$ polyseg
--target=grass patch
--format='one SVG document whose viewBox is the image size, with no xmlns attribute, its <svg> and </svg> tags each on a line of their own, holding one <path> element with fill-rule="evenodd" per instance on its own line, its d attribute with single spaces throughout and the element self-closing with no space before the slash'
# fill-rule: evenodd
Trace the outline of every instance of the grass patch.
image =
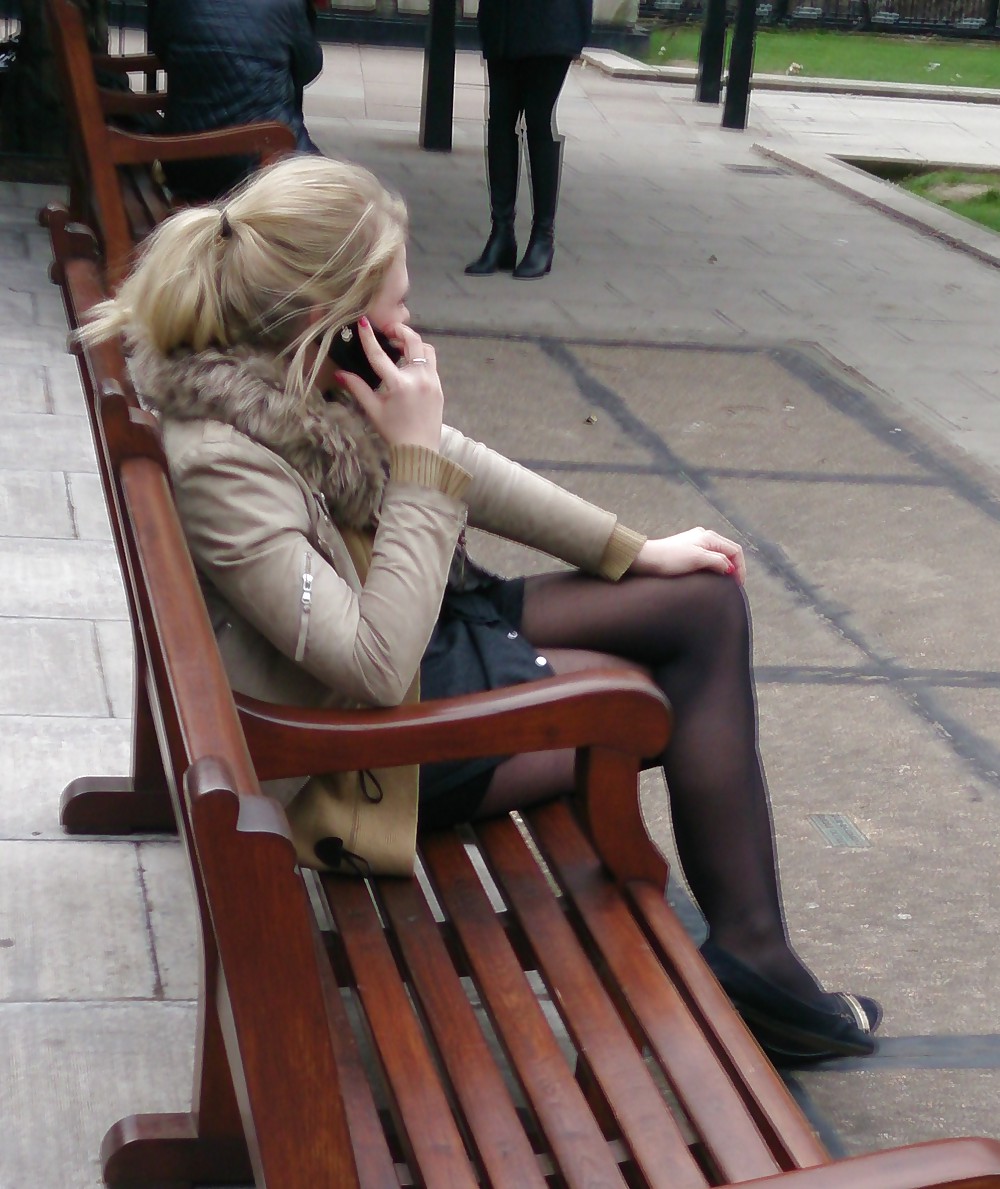
<svg viewBox="0 0 1000 1189">
<path fill-rule="evenodd" d="M 923 36 L 892 35 L 823 30 L 760 29 L 757 33 L 754 66 L 756 73 L 786 74 L 794 63 L 802 68 L 791 73 L 804 77 L 1000 88 L 1000 44 Z M 647 62 L 654 64 L 690 63 L 697 60 L 701 29 L 694 25 L 678 25 L 652 31 Z"/>
<path fill-rule="evenodd" d="M 974 170 L 947 169 L 918 174 L 902 179 L 897 183 L 904 189 L 936 203 L 995 231 L 1000 231 L 1000 173 Z"/>
</svg>

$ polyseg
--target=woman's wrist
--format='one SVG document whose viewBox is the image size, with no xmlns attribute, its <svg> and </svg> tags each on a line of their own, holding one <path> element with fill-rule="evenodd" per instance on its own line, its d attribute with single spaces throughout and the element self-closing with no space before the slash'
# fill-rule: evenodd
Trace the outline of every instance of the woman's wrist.
<svg viewBox="0 0 1000 1189">
<path fill-rule="evenodd" d="M 436 489 L 456 499 L 464 499 L 472 477 L 466 470 L 437 451 L 426 446 L 414 444 L 400 444 L 389 447 L 390 478 L 399 482 L 408 482 Z"/>
<path fill-rule="evenodd" d="M 614 581 L 633 568 L 647 540 L 646 536 L 631 529 L 617 522 L 606 545 L 597 573 L 602 577 Z"/>
</svg>

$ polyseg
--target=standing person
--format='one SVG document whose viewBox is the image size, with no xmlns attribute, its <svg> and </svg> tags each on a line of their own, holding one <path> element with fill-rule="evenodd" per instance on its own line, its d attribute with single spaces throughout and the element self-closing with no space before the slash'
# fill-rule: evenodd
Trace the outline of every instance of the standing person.
<svg viewBox="0 0 1000 1189">
<path fill-rule="evenodd" d="M 313 0 L 148 0 L 148 37 L 151 50 L 160 57 L 168 76 L 164 133 L 175 134 L 203 131 L 259 121 L 278 120 L 293 129 L 299 151 L 319 153 L 305 126 L 302 103 L 304 87 L 318 76 L 323 66 L 322 48 L 315 34 L 316 15 Z M 251 173 L 259 163 L 254 157 L 232 156 L 221 158 L 167 163 L 165 169 L 170 187 L 185 200 L 206 200 L 220 196 Z"/>
<path fill-rule="evenodd" d="M 561 170 L 562 140 L 555 131 L 555 106 L 572 61 L 579 56 L 591 33 L 592 0 L 479 0 L 478 25 L 488 78 L 487 169 L 492 225 L 483 253 L 464 270 L 469 275 L 484 275 L 513 270 L 514 278 L 533 279 L 546 275 L 551 269 L 554 252 L 554 226 Z M 517 124 L 523 114 L 533 209 L 532 229 L 525 254 L 516 264 L 515 212 L 520 158 Z"/>
<path fill-rule="evenodd" d="M 813 1057 L 872 1053 L 880 1010 L 874 1000 L 824 992 L 791 946 L 784 925 L 767 792 L 758 752 L 743 550 L 736 542 L 703 527 L 649 540 L 603 510 L 442 424 L 444 400 L 434 349 L 409 323 L 405 208 L 365 169 L 320 157 L 295 156 L 262 171 L 219 206 L 194 207 L 171 216 L 144 244 L 138 265 L 84 333 L 93 342 L 124 332 L 132 348 L 131 370 L 145 405 L 158 411 L 178 508 L 233 686 L 250 696 L 305 705 L 395 706 L 409 700 L 467 694 L 590 668 L 634 668 L 648 672 L 673 705 L 674 731 L 666 752 L 649 760 L 665 772 L 680 862 L 710 929 L 703 955 L 760 1037 L 776 1053 Z M 301 862 L 314 866 L 411 873 L 416 824 L 429 828 L 493 815 L 574 790 L 574 754 L 559 750 L 362 773 L 315 776 L 302 787 L 266 790 L 284 798 Z M 504 580 L 471 563 L 463 547 L 465 523 L 549 553 L 575 569 Z M 348 327 L 373 369 L 374 387 L 330 357 Z"/>
</svg>

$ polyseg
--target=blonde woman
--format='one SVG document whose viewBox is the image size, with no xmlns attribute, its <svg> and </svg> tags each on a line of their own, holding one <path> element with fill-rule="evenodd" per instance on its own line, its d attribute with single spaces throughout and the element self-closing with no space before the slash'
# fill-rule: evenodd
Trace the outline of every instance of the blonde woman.
<svg viewBox="0 0 1000 1189">
<path fill-rule="evenodd" d="M 783 921 L 766 788 L 758 754 L 742 549 L 731 539 L 701 527 L 650 541 L 603 511 L 445 426 L 436 351 L 409 323 L 405 207 L 361 167 L 301 156 L 265 170 L 220 206 L 186 210 L 169 219 L 148 242 L 137 268 L 85 333 L 93 341 L 124 333 L 141 397 L 159 414 L 181 516 L 234 687 L 257 697 L 309 705 L 392 706 L 417 696 L 462 694 L 595 666 L 637 666 L 649 672 L 673 704 L 676 729 L 663 764 L 681 864 L 710 930 L 704 953 L 726 989 L 773 1053 L 803 1057 L 871 1053 L 880 1012 L 876 1002 L 823 991 L 789 945 Z M 406 873 L 412 866 L 417 774 L 395 770 L 272 790 L 285 800 L 303 863 Z M 573 789 L 573 755 L 556 752 L 427 765 L 419 773 L 419 816 L 423 828 L 494 814 Z M 464 554 L 465 521 L 568 561 L 574 570 L 523 579 L 499 580 Z M 374 372 L 375 387 L 331 361 L 330 349 L 342 343 L 355 334 Z"/>
</svg>

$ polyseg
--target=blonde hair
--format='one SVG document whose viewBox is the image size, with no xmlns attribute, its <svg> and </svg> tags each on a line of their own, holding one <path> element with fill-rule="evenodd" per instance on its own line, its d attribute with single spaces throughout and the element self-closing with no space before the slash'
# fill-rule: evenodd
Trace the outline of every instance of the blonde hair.
<svg viewBox="0 0 1000 1189">
<path fill-rule="evenodd" d="M 143 244 L 137 264 L 113 298 L 95 307 L 93 319 L 79 332 L 85 342 L 95 343 L 120 334 L 133 341 L 142 339 L 164 356 L 182 347 L 195 351 L 252 342 L 289 356 L 288 390 L 303 399 L 310 389 L 335 332 L 367 312 L 406 239 L 407 217 L 403 200 L 389 193 L 369 171 L 356 165 L 312 155 L 291 156 L 257 174 L 219 205 L 190 208 L 170 216 Z M 318 341 L 319 350 L 309 375 L 305 375 L 306 349 Z M 305 313 L 319 309 L 320 317 L 306 322 Z"/>
</svg>

